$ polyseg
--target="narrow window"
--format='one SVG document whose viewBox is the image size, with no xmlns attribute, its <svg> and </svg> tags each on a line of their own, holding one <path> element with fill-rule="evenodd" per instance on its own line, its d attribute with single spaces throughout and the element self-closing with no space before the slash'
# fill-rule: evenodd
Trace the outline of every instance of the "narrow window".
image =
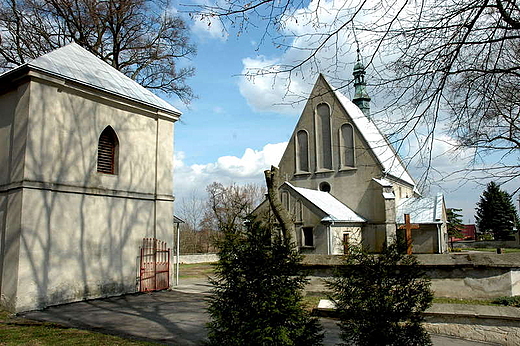
<svg viewBox="0 0 520 346">
<path fill-rule="evenodd" d="M 349 249 L 349 242 L 350 244 L 349 234 L 345 233 L 343 235 L 343 242 L 344 250 L 344 254 L 347 254 Z"/>
<path fill-rule="evenodd" d="M 289 193 L 286 191 L 282 191 L 281 195 L 282 203 L 282 204 L 288 212 L 290 210 L 289 197 Z"/>
<path fill-rule="evenodd" d="M 354 146 L 353 129 L 352 125 L 348 124 L 341 125 L 340 134 L 341 160 L 342 167 L 355 167 L 354 156 Z"/>
<path fill-rule="evenodd" d="M 296 154 L 297 164 L 297 172 L 309 172 L 308 148 L 308 134 L 305 130 L 301 130 L 297 132 Z"/>
<path fill-rule="evenodd" d="M 297 220 L 298 222 L 302 222 L 303 220 L 303 206 L 301 201 L 298 201 L 297 204 Z"/>
<path fill-rule="evenodd" d="M 311 227 L 304 227 L 302 228 L 303 236 L 303 246 L 308 246 L 310 247 L 314 246 L 313 232 L 313 228 Z"/>
<path fill-rule="evenodd" d="M 118 140 L 116 135 L 111 126 L 107 126 L 100 135 L 98 145 L 97 170 L 99 172 L 109 174 L 116 174 L 117 167 L 118 147 Z"/>
<path fill-rule="evenodd" d="M 318 161 L 319 165 L 318 167 L 322 169 L 332 169 L 332 149 L 330 126 L 330 107 L 326 104 L 322 103 L 317 106 L 317 131 L 316 131 L 318 138 L 319 148 L 318 152 L 319 156 Z"/>
</svg>

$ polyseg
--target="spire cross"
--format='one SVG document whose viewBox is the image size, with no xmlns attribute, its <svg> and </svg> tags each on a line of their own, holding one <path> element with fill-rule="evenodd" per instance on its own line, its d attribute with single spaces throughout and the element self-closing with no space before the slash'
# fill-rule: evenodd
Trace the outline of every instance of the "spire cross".
<svg viewBox="0 0 520 346">
<path fill-rule="evenodd" d="M 404 216 L 405 224 L 398 227 L 400 229 L 405 229 L 405 237 L 407 248 L 407 254 L 412 254 L 412 229 L 420 229 L 419 225 L 415 224 L 411 224 L 410 219 L 410 215 L 408 214 L 404 214 Z"/>
</svg>

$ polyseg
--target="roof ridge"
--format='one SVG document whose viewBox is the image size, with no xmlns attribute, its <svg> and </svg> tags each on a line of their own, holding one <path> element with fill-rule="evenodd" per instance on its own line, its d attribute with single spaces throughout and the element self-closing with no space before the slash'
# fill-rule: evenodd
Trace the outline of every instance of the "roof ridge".
<svg viewBox="0 0 520 346">
<path fill-rule="evenodd" d="M 76 43 L 73 42 L 56 49 L 28 62 L 9 71 L 8 72 L 18 69 L 24 66 L 66 79 L 72 80 L 78 83 L 83 84 L 96 89 L 160 109 L 165 112 L 178 116 L 182 113 L 172 105 L 109 64 Z"/>
</svg>

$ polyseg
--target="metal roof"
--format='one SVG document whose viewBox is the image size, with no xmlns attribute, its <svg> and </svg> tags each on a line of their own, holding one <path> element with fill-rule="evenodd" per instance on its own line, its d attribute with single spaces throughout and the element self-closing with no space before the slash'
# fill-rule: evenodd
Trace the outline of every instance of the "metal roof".
<svg viewBox="0 0 520 346">
<path fill-rule="evenodd" d="M 292 190 L 298 193 L 302 197 L 326 214 L 322 221 L 345 222 L 367 222 L 364 218 L 360 216 L 329 193 L 321 191 L 292 186 L 289 182 L 285 182 L 282 186 L 287 186 Z"/>
<path fill-rule="evenodd" d="M 55 50 L 5 73 L 7 74 L 26 66 L 32 69 L 77 82 L 98 89 L 157 108 L 168 113 L 173 113 L 178 116 L 182 113 L 170 104 L 136 82 L 83 48 L 76 43 L 72 43 Z"/>
<path fill-rule="evenodd" d="M 397 154 L 384 135 L 379 130 L 377 126 L 369 119 L 362 112 L 355 104 L 339 91 L 331 86 L 323 76 L 323 78 L 334 93 L 355 124 L 357 128 L 377 158 L 384 168 L 385 173 L 389 174 L 410 184 L 415 187 L 416 183 L 407 171 Z"/>
<path fill-rule="evenodd" d="M 401 199 L 396 207 L 396 222 L 399 224 L 404 224 L 404 214 L 410 214 L 410 223 L 423 224 L 442 223 L 443 219 L 442 210 L 443 210 L 444 196 L 440 193 L 433 197 L 405 198 Z"/>
</svg>

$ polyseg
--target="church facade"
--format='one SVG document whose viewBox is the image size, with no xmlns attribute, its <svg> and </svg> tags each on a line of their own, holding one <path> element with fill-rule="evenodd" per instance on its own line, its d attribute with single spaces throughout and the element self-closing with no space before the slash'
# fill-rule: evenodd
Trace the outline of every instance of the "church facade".
<svg viewBox="0 0 520 346">
<path fill-rule="evenodd" d="M 11 311 L 24 311 L 61 303 L 137 291 L 139 248 L 144 237 L 155 237 L 171 244 L 173 239 L 173 125 L 180 115 L 179 111 L 76 44 L 70 44 L 0 75 L 0 260 L 0 304 Z"/>
<path fill-rule="evenodd" d="M 414 230 L 412 235 L 415 253 L 442 253 L 447 251 L 446 212 L 442 195 L 435 198 L 422 197 L 417 190 L 415 182 L 392 146 L 370 118 L 370 98 L 366 92 L 363 65 L 358 61 L 354 70 L 356 92 L 353 102 L 331 86 L 323 76 L 319 76 L 310 95 L 279 164 L 280 177 L 283 183 L 279 188 L 282 203 L 293 218 L 297 232 L 297 242 L 301 252 L 311 254 L 343 254 L 349 244 L 362 244 L 370 252 L 380 252 L 386 242 L 392 242 L 399 233 L 398 226 L 403 223 L 403 213 L 411 214 L 411 223 L 421 224 L 418 230 Z M 259 213 L 269 208 L 266 201 L 257 209 Z"/>
</svg>

